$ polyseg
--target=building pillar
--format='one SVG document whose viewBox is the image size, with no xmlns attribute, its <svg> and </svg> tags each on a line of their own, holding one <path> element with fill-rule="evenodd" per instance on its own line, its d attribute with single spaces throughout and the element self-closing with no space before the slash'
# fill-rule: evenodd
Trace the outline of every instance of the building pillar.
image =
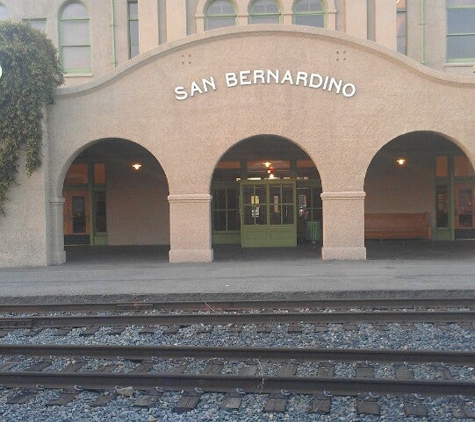
<svg viewBox="0 0 475 422">
<path fill-rule="evenodd" d="M 365 192 L 361 191 L 354 192 L 325 192 L 321 193 L 323 212 L 323 237 L 322 260 L 366 260 L 366 249 L 364 245 L 364 204 Z"/>
<path fill-rule="evenodd" d="M 213 253 L 211 237 L 211 220 L 210 211 L 212 196 L 208 194 L 180 194 L 168 196 L 170 207 L 170 244 L 169 259 L 170 263 L 191 262 L 209 262 L 213 261 Z"/>
<path fill-rule="evenodd" d="M 396 51 L 397 49 L 397 4 L 395 0 L 379 0 L 375 2 L 375 20 L 374 24 L 375 38 L 375 42 Z"/>
<path fill-rule="evenodd" d="M 167 0 L 166 3 L 166 42 L 171 42 L 176 40 L 182 38 L 186 37 L 187 33 L 186 20 L 187 13 L 186 12 L 186 0 Z"/>
<path fill-rule="evenodd" d="M 368 19 L 367 0 L 346 0 L 345 14 L 346 18 L 345 27 L 346 25 L 346 33 L 353 36 L 364 39 L 367 39 L 368 35 Z M 387 1 L 385 0 L 377 0 L 380 1 Z"/>
<path fill-rule="evenodd" d="M 49 200 L 50 206 L 51 232 L 51 238 L 50 245 L 51 249 L 50 258 L 50 265 L 59 265 L 66 262 L 66 253 L 64 249 L 63 217 L 64 203 L 65 199 L 61 197 L 56 197 Z"/>
<path fill-rule="evenodd" d="M 140 55 L 155 48 L 159 45 L 159 19 L 158 0 L 140 0 L 138 3 L 139 35 L 139 49 Z"/>
</svg>

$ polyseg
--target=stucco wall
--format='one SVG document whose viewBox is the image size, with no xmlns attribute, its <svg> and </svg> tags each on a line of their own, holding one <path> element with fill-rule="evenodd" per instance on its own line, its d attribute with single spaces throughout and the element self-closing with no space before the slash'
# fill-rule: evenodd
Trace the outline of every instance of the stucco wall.
<svg viewBox="0 0 475 422">
<path fill-rule="evenodd" d="M 125 64 L 106 76 L 84 85 L 59 89 L 55 105 L 48 108 L 49 179 L 53 185 L 48 199 L 60 197 L 65 173 L 77 153 L 92 141 L 105 138 L 118 138 L 134 140 L 151 152 L 160 163 L 168 180 L 170 199 L 173 203 L 170 221 L 171 256 L 176 262 L 183 257 L 203 256 L 212 257 L 209 211 L 209 190 L 214 167 L 224 152 L 241 140 L 257 134 L 275 134 L 289 139 L 308 153 L 318 168 L 324 193 L 324 248 L 327 257 L 364 257 L 363 221 L 365 176 L 373 157 L 387 142 L 405 133 L 429 130 L 452 139 L 475 163 L 475 77 L 448 76 L 421 66 L 406 58 L 367 41 L 359 41 L 346 35 L 315 29 L 268 25 L 225 29 L 193 36 L 158 48 Z M 19 203 L 25 206 L 32 204 L 36 221 L 44 221 L 34 236 L 35 243 L 48 237 L 49 230 L 44 222 L 46 212 L 41 200 L 41 183 L 37 185 L 26 184 L 14 189 L 12 198 L 29 198 Z M 315 73 L 356 85 L 356 94 L 350 98 L 336 93 L 295 83 L 296 72 Z M 226 73 L 257 70 L 290 71 L 292 82 L 239 84 L 233 87 L 226 87 Z M 204 91 L 202 80 L 214 77 L 216 88 L 180 101 L 175 98 L 175 88 L 182 85 L 190 94 L 194 82 Z M 12 212 L 4 222 L 10 239 L 24 224 Z M 3 246 L 3 251 L 14 253 L 24 247 L 25 241 L 19 239 L 11 248 Z M 182 241 L 190 232 L 194 235 Z"/>
<path fill-rule="evenodd" d="M 6 216 L 0 216 L 0 267 L 31 266 L 43 266 L 49 264 L 50 238 L 49 205 L 46 201 L 48 191 L 44 173 L 47 167 L 47 163 L 33 173 L 31 177 L 25 175 L 25 160 L 22 156 L 19 162 L 16 184 L 12 185 L 7 194 L 8 200 L 5 204 Z"/>
<path fill-rule="evenodd" d="M 56 106 L 51 108 L 49 120 L 52 126 L 53 163 L 64 163 L 75 150 L 91 140 L 109 137 L 136 139 L 158 159 L 169 181 L 170 195 L 208 195 L 213 170 L 220 156 L 238 141 L 257 134 L 276 134 L 291 140 L 307 152 L 318 168 L 324 192 L 349 192 L 350 203 L 340 198 L 324 206 L 328 215 L 333 212 L 330 204 L 352 208 L 351 200 L 360 201 L 367 169 L 376 152 L 388 142 L 401 134 L 422 130 L 431 130 L 450 137 L 460 144 L 472 160 L 475 146 L 473 141 L 475 100 L 473 78 L 449 77 L 421 66 L 397 54 L 368 42 L 359 42 L 345 35 L 319 30 L 288 27 L 284 28 L 269 26 L 233 28 L 189 37 L 185 40 L 163 46 L 129 63 L 106 78 L 81 87 L 59 90 Z M 324 239 L 336 250 L 341 250 L 335 244 L 346 242 L 356 248 L 363 246 L 362 229 L 351 226 L 361 221 L 357 205 L 351 213 L 345 212 L 346 235 L 337 234 L 341 219 L 325 219 Z M 297 83 L 295 78 L 298 72 L 333 77 L 356 86 L 356 94 L 350 97 Z M 191 220 L 172 219 L 172 239 L 180 239 L 180 235 L 198 227 L 209 227 L 209 213 L 204 209 Z M 278 83 L 253 83 L 251 74 L 255 69 L 291 72 L 290 80 Z M 243 76 L 243 82 L 231 87 L 227 86 L 225 74 L 252 71 Z M 207 235 L 197 240 L 196 251 L 210 248 Z M 176 98 L 175 87 L 187 92 L 188 98 L 181 101 Z M 183 166 L 192 177 L 183 177 Z M 424 197 L 423 202 L 426 206 L 432 199 Z M 204 79 L 209 81 L 205 89 Z"/>
<path fill-rule="evenodd" d="M 167 199 L 168 193 L 167 183 L 164 175 L 157 163 L 150 160 L 142 160 L 143 166 L 138 172 L 132 169 L 129 162 L 107 163 L 107 229 L 109 245 L 141 245 L 156 244 L 165 245 L 169 244 L 169 208 Z"/>
<path fill-rule="evenodd" d="M 429 212 L 431 225 L 434 226 L 435 220 L 434 211 L 435 197 L 434 178 L 435 170 L 434 165 L 435 159 L 431 156 L 421 156 L 409 158 L 405 166 L 400 167 L 395 164 L 393 155 L 388 159 L 375 159 L 368 170 L 365 186 L 366 197 L 365 202 L 365 213 L 380 213 Z"/>
</svg>

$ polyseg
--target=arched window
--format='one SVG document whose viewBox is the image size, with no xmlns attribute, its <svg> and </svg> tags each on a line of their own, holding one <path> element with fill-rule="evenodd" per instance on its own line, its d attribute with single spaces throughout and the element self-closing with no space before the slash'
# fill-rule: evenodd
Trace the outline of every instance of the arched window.
<svg viewBox="0 0 475 422">
<path fill-rule="evenodd" d="M 7 20 L 9 18 L 9 14 L 7 9 L 4 5 L 0 4 L 0 21 Z"/>
<path fill-rule="evenodd" d="M 76 2 L 66 4 L 60 14 L 59 25 L 60 55 L 61 63 L 66 73 L 91 72 L 91 51 L 89 29 L 89 16 L 86 8 L 83 4 Z"/>
<path fill-rule="evenodd" d="M 236 20 L 237 14 L 233 3 L 229 0 L 215 0 L 210 2 L 206 9 L 205 16 L 205 30 L 209 30 L 226 27 L 232 26 L 236 26 Z"/>
<path fill-rule="evenodd" d="M 293 20 L 294 24 L 311 26 L 316 27 L 325 27 L 325 9 L 323 4 L 321 0 L 296 0 L 294 4 L 293 11 Z"/>
<path fill-rule="evenodd" d="M 253 24 L 274 23 L 280 23 L 280 19 L 281 15 L 279 7 L 277 3 L 273 0 L 255 0 L 251 5 L 249 9 L 249 23 Z"/>
<path fill-rule="evenodd" d="M 447 62 L 470 62 L 475 61 L 475 0 L 447 0 Z"/>
</svg>

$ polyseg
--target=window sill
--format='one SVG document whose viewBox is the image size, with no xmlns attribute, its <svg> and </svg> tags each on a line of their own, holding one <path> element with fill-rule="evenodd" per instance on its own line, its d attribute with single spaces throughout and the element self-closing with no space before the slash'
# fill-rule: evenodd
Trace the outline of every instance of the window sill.
<svg viewBox="0 0 475 422">
<path fill-rule="evenodd" d="M 475 65 L 475 61 L 470 61 L 472 62 L 459 62 L 447 63 L 443 66 L 446 67 L 474 67 Z"/>
<path fill-rule="evenodd" d="M 70 78 L 87 77 L 92 77 L 94 76 L 92 72 L 85 72 L 83 73 L 65 73 L 62 75 L 66 78 Z"/>
</svg>

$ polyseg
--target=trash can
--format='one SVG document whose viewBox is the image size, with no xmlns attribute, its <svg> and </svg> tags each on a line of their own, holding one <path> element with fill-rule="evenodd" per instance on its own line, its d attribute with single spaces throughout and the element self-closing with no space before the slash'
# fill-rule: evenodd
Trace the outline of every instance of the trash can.
<svg viewBox="0 0 475 422">
<path fill-rule="evenodd" d="M 315 243 L 321 239 L 321 226 L 319 221 L 307 221 L 306 224 L 306 240 L 310 241 L 313 243 Z"/>
</svg>

